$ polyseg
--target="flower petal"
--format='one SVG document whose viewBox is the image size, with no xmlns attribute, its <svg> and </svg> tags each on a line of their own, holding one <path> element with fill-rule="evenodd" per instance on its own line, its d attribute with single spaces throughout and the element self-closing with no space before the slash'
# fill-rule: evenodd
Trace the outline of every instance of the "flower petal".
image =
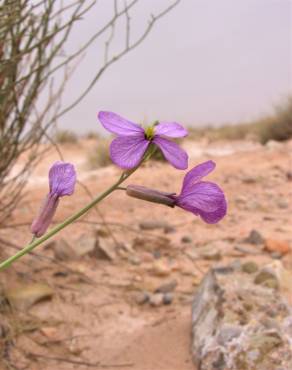
<svg viewBox="0 0 292 370">
<path fill-rule="evenodd" d="M 155 131 L 155 135 L 160 136 L 160 135 L 169 137 L 176 138 L 184 137 L 188 135 L 188 131 L 182 126 L 179 124 L 175 122 L 160 122 L 158 125 L 154 126 Z"/>
<path fill-rule="evenodd" d="M 75 169 L 73 165 L 69 163 L 58 161 L 52 166 L 49 172 L 49 180 L 50 194 L 55 194 L 59 196 L 69 195 L 73 194 L 76 181 L 76 174 Z"/>
<path fill-rule="evenodd" d="M 216 165 L 213 161 L 209 160 L 209 161 L 204 162 L 196 166 L 185 175 L 184 179 L 181 193 L 189 192 L 193 185 L 206 176 L 215 169 Z"/>
<path fill-rule="evenodd" d="M 102 111 L 98 113 L 98 117 L 104 128 L 110 132 L 120 136 L 130 136 L 137 135 L 139 134 L 144 136 L 144 131 L 142 127 L 137 124 L 127 120 L 116 114 L 112 112 Z"/>
<path fill-rule="evenodd" d="M 40 210 L 38 215 L 33 222 L 31 226 L 31 232 L 37 237 L 41 237 L 46 231 L 52 221 L 54 215 L 56 211 L 59 202 L 59 198 L 55 193 L 54 195 L 48 194 Z"/>
<path fill-rule="evenodd" d="M 113 162 L 120 167 L 124 169 L 131 169 L 137 166 L 140 162 L 150 142 L 143 137 L 139 136 L 119 136 L 113 140 L 110 146 L 110 155 Z"/>
<path fill-rule="evenodd" d="M 170 162 L 175 168 L 180 169 L 186 169 L 188 166 L 188 156 L 186 152 L 182 149 L 175 143 L 173 142 L 158 136 L 154 137 L 153 142 L 154 143 L 160 148 L 166 160 Z"/>
<path fill-rule="evenodd" d="M 176 197 L 176 204 L 180 207 L 195 214 L 196 215 L 200 215 L 203 220 L 208 223 L 216 223 L 225 216 L 227 210 L 227 206 L 225 196 L 223 192 L 217 184 L 210 182 L 199 182 L 192 186 L 192 192 L 182 194 Z"/>
</svg>

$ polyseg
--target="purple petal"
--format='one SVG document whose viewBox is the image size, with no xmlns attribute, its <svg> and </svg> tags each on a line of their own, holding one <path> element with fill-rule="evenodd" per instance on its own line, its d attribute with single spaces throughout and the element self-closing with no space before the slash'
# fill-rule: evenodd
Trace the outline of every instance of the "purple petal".
<svg viewBox="0 0 292 370">
<path fill-rule="evenodd" d="M 217 184 L 210 182 L 199 182 L 192 186 L 191 192 L 182 194 L 176 197 L 176 204 L 180 207 L 195 214 L 196 215 L 200 215 L 203 220 L 208 223 L 216 223 L 220 220 L 225 216 L 227 210 L 227 206 L 225 197 L 223 192 Z"/>
<path fill-rule="evenodd" d="M 124 169 L 131 169 L 135 167 L 140 163 L 145 152 L 150 142 L 143 137 L 139 136 L 119 136 L 113 140 L 110 146 L 110 155 L 113 162 L 120 167 Z"/>
<path fill-rule="evenodd" d="M 45 233 L 51 222 L 56 211 L 59 201 L 59 197 L 55 194 L 53 195 L 49 194 L 46 198 L 40 210 L 38 215 L 31 225 L 31 231 L 36 237 L 40 237 L 45 234 Z"/>
<path fill-rule="evenodd" d="M 58 161 L 52 166 L 49 172 L 49 180 L 50 194 L 55 194 L 58 196 L 72 195 L 73 194 L 76 181 L 76 174 L 75 169 L 73 165 L 69 163 Z"/>
<path fill-rule="evenodd" d="M 184 179 L 181 193 L 188 192 L 193 186 L 196 183 L 215 169 L 216 165 L 213 161 L 209 160 L 209 161 L 204 162 L 196 166 L 185 175 Z"/>
<path fill-rule="evenodd" d="M 98 117 L 104 128 L 110 132 L 120 136 L 130 136 L 137 135 L 139 134 L 144 136 L 144 131 L 142 127 L 137 124 L 127 120 L 116 114 L 112 112 L 101 111 L 100 113 L 99 111 Z"/>
<path fill-rule="evenodd" d="M 186 169 L 188 166 L 188 156 L 186 152 L 182 149 L 175 143 L 161 137 L 157 136 L 153 138 L 153 143 L 154 143 L 160 148 L 166 160 L 170 162 L 175 168 L 180 169 Z"/>
<path fill-rule="evenodd" d="M 170 123 L 166 122 L 160 122 L 159 124 L 155 126 L 155 135 L 160 136 L 160 135 L 169 137 L 176 138 L 184 137 L 188 135 L 188 132 L 184 127 L 177 123 L 173 122 Z"/>
</svg>

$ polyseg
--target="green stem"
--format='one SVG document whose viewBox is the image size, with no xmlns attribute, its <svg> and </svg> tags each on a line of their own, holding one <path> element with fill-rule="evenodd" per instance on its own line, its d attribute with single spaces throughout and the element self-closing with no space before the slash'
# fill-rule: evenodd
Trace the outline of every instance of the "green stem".
<svg viewBox="0 0 292 370">
<path fill-rule="evenodd" d="M 30 252 L 39 245 L 50 238 L 56 234 L 61 230 L 82 216 L 98 203 L 105 198 L 115 190 L 119 187 L 119 185 L 127 179 L 131 174 L 137 170 L 139 166 L 128 172 L 124 172 L 118 181 L 92 201 L 86 206 L 68 218 L 63 222 L 59 224 L 44 235 L 36 240 L 33 238 L 32 242 L 26 246 L 14 255 L 10 257 L 1 263 L 0 264 L 0 271 L 8 267 L 17 260 L 23 256 Z"/>
</svg>

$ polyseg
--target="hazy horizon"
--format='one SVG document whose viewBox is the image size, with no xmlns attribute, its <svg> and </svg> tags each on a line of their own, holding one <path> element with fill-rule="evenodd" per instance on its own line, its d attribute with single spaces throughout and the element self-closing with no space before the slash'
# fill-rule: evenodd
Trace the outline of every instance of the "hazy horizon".
<svg viewBox="0 0 292 370">
<path fill-rule="evenodd" d="M 202 125 L 240 122 L 254 119 L 270 112 L 276 104 L 280 103 L 292 91 L 292 9 L 290 0 L 182 0 L 178 6 L 157 23 L 151 33 L 140 46 L 108 69 L 94 88 L 81 103 L 58 121 L 59 129 L 72 129 L 82 133 L 91 130 L 100 130 L 96 117 L 98 110 L 112 110 L 127 118 L 140 122 L 157 120 L 177 121 L 187 125 Z M 73 75 L 66 91 L 63 105 L 70 103 L 93 74 L 96 64 L 100 61 L 103 42 L 90 49 L 82 62 Z M 75 47 L 89 36 L 97 21 L 102 25 L 104 17 L 111 9 L 112 4 L 100 1 L 84 19 L 69 41 L 69 49 Z M 149 10 L 156 10 L 170 2 L 163 0 L 142 1 L 132 14 L 133 24 L 133 32 L 142 32 L 144 23 L 149 17 Z M 118 34 L 114 48 L 121 42 Z"/>
</svg>

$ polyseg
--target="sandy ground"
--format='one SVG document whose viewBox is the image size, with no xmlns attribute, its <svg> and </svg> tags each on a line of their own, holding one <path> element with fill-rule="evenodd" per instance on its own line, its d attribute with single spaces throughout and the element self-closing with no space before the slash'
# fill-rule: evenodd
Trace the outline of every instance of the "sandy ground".
<svg viewBox="0 0 292 370">
<path fill-rule="evenodd" d="M 263 263 L 272 259 L 271 254 L 247 255 L 238 252 L 235 248 L 254 228 L 265 237 L 292 243 L 291 228 L 292 224 L 291 209 L 292 183 L 287 180 L 287 172 L 292 170 L 292 141 L 283 144 L 271 143 L 264 147 L 251 142 L 213 143 L 186 141 L 184 145 L 190 154 L 190 167 L 208 159 L 214 159 L 217 164 L 216 171 L 207 178 L 217 182 L 225 190 L 228 201 L 228 216 L 217 225 L 206 225 L 201 220 L 186 212 L 140 201 L 130 198 L 120 191 L 113 194 L 98 207 L 98 213 L 94 209 L 82 219 L 84 223 L 76 223 L 60 233 L 54 240 L 66 239 L 70 243 L 77 243 L 81 235 L 90 235 L 100 229 L 105 234 L 107 230 L 102 223 L 99 211 L 107 221 L 112 234 L 105 239 L 110 245 L 113 237 L 117 243 L 126 245 L 124 253 L 119 253 L 113 262 L 86 256 L 70 262 L 49 261 L 33 256 L 26 257 L 3 274 L 2 285 L 9 288 L 36 281 L 48 283 L 54 290 L 53 298 L 35 305 L 25 312 L 8 312 L 18 326 L 18 334 L 10 349 L 10 361 L 20 369 L 41 370 L 57 369 L 64 370 L 94 368 L 146 370 L 196 370 L 190 355 L 191 335 L 191 307 L 192 297 L 204 273 L 212 266 L 218 266 L 237 260 L 253 260 Z M 16 212 L 11 223 L 28 223 L 24 226 L 0 230 L 0 237 L 20 246 L 30 239 L 29 225 L 47 190 L 47 169 L 59 157 L 53 150 L 44 159 L 29 182 L 25 199 Z M 114 182 L 120 174 L 120 170 L 112 165 L 95 171 L 89 170 L 86 160 L 88 154 L 94 147 L 94 142 L 82 142 L 76 145 L 66 145 L 62 147 L 64 158 L 76 165 L 79 180 L 95 195 Z M 151 162 L 135 173 L 126 183 L 134 183 L 167 191 L 179 192 L 184 173 L 160 162 Z M 155 290 L 158 286 L 173 279 L 178 282 L 172 304 L 153 307 L 148 304 L 140 305 L 136 302 L 137 292 Z M 87 203 L 89 199 L 82 186 L 78 186 L 73 197 L 64 198 L 55 218 L 57 223 Z M 216 261 L 208 259 L 192 260 L 187 252 L 206 245 L 221 252 Z M 147 220 L 166 223 L 172 230 L 168 234 L 160 228 L 148 231 L 139 229 L 139 223 Z M 48 244 L 35 250 L 39 255 L 54 258 L 52 245 Z M 292 270 L 292 259 L 290 253 L 283 258 L 284 265 Z M 11 254 L 14 250 L 2 245 L 1 258 Z M 190 243 L 182 243 L 183 236 L 190 238 Z M 161 273 L 161 265 L 165 268 Z"/>
</svg>

